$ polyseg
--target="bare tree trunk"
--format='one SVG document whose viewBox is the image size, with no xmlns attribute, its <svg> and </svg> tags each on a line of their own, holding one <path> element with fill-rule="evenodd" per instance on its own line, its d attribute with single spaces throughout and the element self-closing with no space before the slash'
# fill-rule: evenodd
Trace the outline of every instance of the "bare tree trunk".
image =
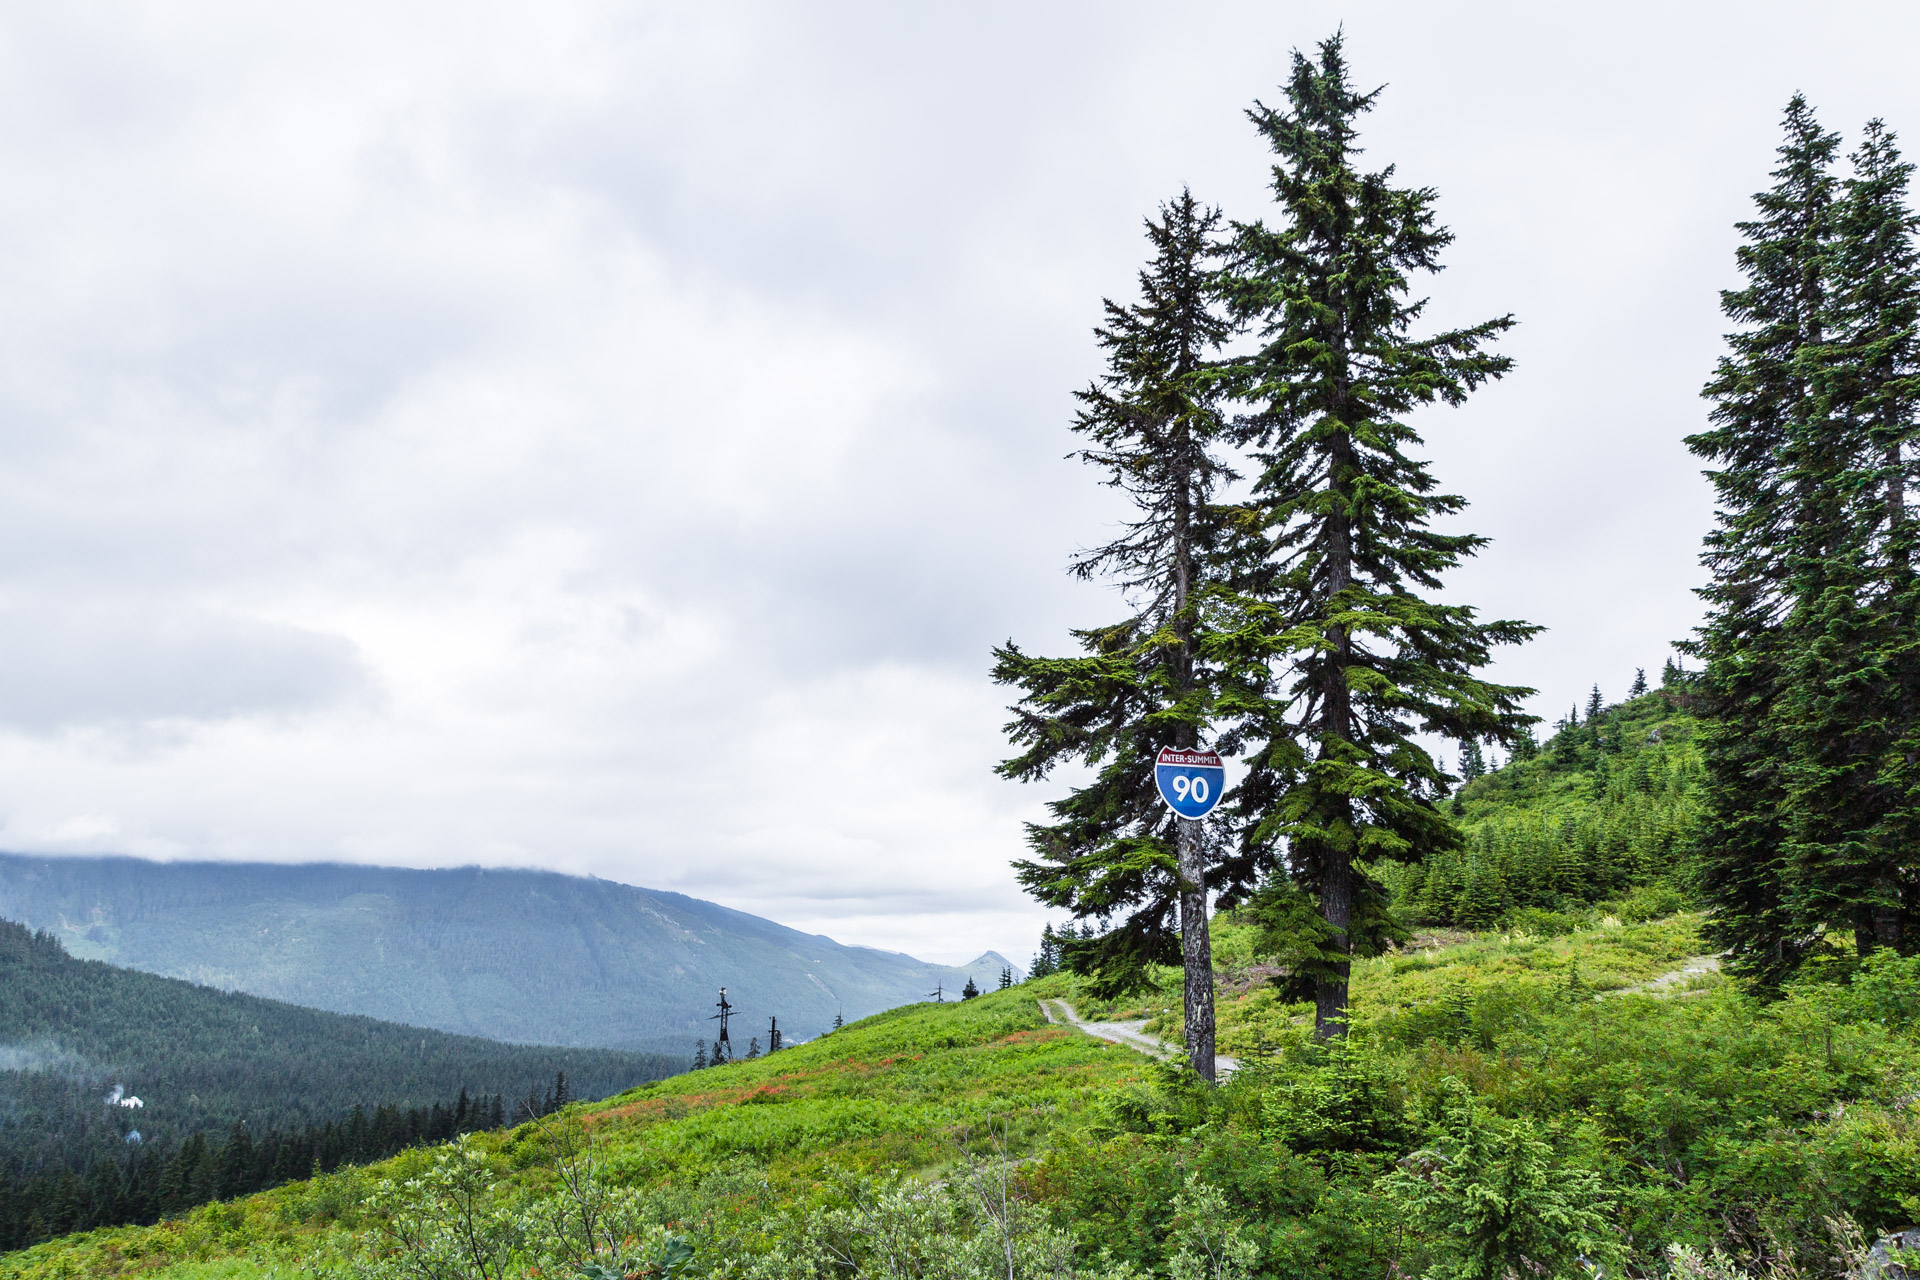
<svg viewBox="0 0 1920 1280">
<path fill-rule="evenodd" d="M 1179 897 L 1184 977 L 1184 1023 L 1187 1053 L 1194 1070 L 1209 1083 L 1215 1082 L 1215 1006 L 1205 876 L 1203 820 L 1175 819 L 1181 892 Z"/>
</svg>

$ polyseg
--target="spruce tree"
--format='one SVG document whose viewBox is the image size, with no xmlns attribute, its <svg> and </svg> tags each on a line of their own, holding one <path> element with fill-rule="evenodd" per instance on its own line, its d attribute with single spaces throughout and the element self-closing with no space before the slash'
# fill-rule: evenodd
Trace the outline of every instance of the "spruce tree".
<svg viewBox="0 0 1920 1280">
<path fill-rule="evenodd" d="M 1586 709 L 1586 720 L 1589 725 L 1601 717 L 1604 707 L 1602 696 L 1596 682 L 1591 690 Z"/>
<path fill-rule="evenodd" d="M 1630 699 L 1640 697 L 1648 693 L 1648 683 L 1644 668 L 1636 668 L 1635 676 L 1627 694 Z"/>
<path fill-rule="evenodd" d="M 963 1000 L 970 1000 L 980 995 L 980 990 L 970 974 L 960 993 Z"/>
<path fill-rule="evenodd" d="M 1022 691 L 1007 733 L 1021 753 L 998 766 L 1002 777 L 1041 780 L 1060 764 L 1079 761 L 1097 771 L 1091 781 L 1049 804 L 1052 821 L 1028 826 L 1032 857 L 1015 863 L 1019 879 L 1041 902 L 1111 924 L 1102 935 L 1063 933 L 1062 960 L 1107 994 L 1145 985 L 1150 964 L 1182 963 L 1186 976 L 1186 1041 L 1190 1060 L 1203 1079 L 1213 1080 L 1213 980 L 1207 928 L 1208 875 L 1201 823 L 1179 818 L 1159 800 L 1152 771 L 1162 747 L 1199 747 L 1212 729 L 1227 676 L 1208 656 L 1222 519 L 1212 503 L 1216 489 L 1232 477 L 1217 455 L 1223 426 L 1210 359 L 1229 331 L 1209 293 L 1219 215 L 1184 193 L 1145 226 L 1153 256 L 1139 277 L 1141 301 L 1127 306 L 1108 301 L 1097 338 L 1107 355 L 1107 373 L 1081 393 L 1073 429 L 1089 442 L 1077 455 L 1131 499 L 1136 513 L 1117 539 L 1076 559 L 1071 570 L 1080 579 L 1104 578 L 1118 584 L 1132 612 L 1112 624 L 1075 632 L 1084 656 L 1057 659 L 1029 656 L 1011 642 L 995 651 L 994 679 Z"/>
<path fill-rule="evenodd" d="M 1781 623 L 1791 605 L 1788 556 L 1781 537 L 1801 513 L 1788 464 L 1795 435 L 1816 411 L 1811 377 L 1828 313 L 1828 259 L 1833 230 L 1835 183 L 1831 168 L 1839 136 L 1822 130 L 1803 96 L 1790 100 L 1774 186 L 1755 197 L 1759 216 L 1737 225 L 1745 241 L 1735 255 L 1747 287 L 1722 293 L 1722 311 L 1738 326 L 1703 393 L 1713 404 L 1711 429 L 1686 438 L 1689 449 L 1713 466 L 1707 473 L 1716 493 L 1716 526 L 1705 539 L 1702 561 L 1712 577 L 1700 593 L 1707 604 L 1706 620 L 1682 650 L 1705 660 L 1696 682 L 1703 766 L 1703 815 L 1696 846 L 1700 888 L 1711 909 L 1703 932 L 1731 953 L 1730 969 L 1771 985 L 1795 968 L 1815 939 L 1799 922 L 1787 888 L 1792 882 L 1786 795 L 1789 746 L 1777 709 L 1790 698 L 1791 645 Z"/>
<path fill-rule="evenodd" d="M 1420 443 L 1407 416 L 1433 401 L 1454 405 L 1511 365 L 1489 345 L 1514 322 L 1508 316 L 1423 337 L 1413 334 L 1426 303 L 1409 297 L 1412 273 L 1434 272 L 1452 235 L 1435 221 L 1433 190 L 1396 186 L 1393 168 L 1361 172 L 1355 124 L 1379 94 L 1354 90 L 1337 33 L 1310 59 L 1296 51 L 1280 109 L 1257 104 L 1248 115 L 1272 147 L 1276 222 L 1236 223 L 1223 288 L 1236 318 L 1252 328 L 1258 347 L 1231 364 L 1232 388 L 1254 410 L 1241 421 L 1239 437 L 1259 464 L 1248 521 L 1260 563 L 1234 579 L 1245 603 L 1231 642 L 1274 670 L 1281 686 L 1248 712 L 1249 768 L 1235 799 L 1245 865 L 1271 864 L 1285 852 L 1292 883 L 1269 883 L 1275 895 L 1309 894 L 1322 922 L 1295 975 L 1313 985 L 1317 1035 L 1343 1031 L 1351 955 L 1378 949 L 1392 927 L 1386 890 L 1370 868 L 1383 858 L 1411 862 L 1459 844 L 1459 834 L 1437 804 L 1449 781 L 1421 737 L 1511 742 L 1528 720 L 1518 705 L 1528 691 L 1478 679 L 1493 646 L 1521 641 L 1537 629 L 1515 621 L 1481 622 L 1470 608 L 1436 601 L 1441 576 L 1484 543 L 1480 536 L 1438 533 L 1431 525 L 1464 509 L 1464 498 L 1440 493 L 1425 464 L 1406 452 Z"/>
</svg>

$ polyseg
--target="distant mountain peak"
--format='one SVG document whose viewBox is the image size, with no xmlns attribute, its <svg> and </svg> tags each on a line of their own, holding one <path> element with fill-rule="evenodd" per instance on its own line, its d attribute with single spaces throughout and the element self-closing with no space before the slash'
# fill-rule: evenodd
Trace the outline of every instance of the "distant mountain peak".
<svg viewBox="0 0 1920 1280">
<path fill-rule="evenodd" d="M 965 967 L 932 964 L 901 953 L 847 945 L 686 895 L 558 872 L 501 868 L 401 869 L 334 863 L 284 864 L 150 861 L 125 857 L 47 857 L 0 853 L 0 915 L 54 933 L 73 955 L 321 1009 L 524 1043 L 690 1051 L 695 1039 L 711 1037 L 714 992 L 724 985 L 747 1026 L 775 1017 L 794 1039 L 818 1035 L 841 1013 L 849 1020 L 918 1000 L 935 987 L 958 990 L 968 978 L 991 990 L 1008 962 L 991 950 Z"/>
</svg>

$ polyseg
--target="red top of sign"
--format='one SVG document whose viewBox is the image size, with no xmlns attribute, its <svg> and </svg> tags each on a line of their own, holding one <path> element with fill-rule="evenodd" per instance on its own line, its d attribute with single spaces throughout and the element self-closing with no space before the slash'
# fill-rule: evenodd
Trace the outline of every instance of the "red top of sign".
<svg viewBox="0 0 1920 1280">
<path fill-rule="evenodd" d="M 1224 767 L 1222 757 L 1215 751 L 1203 749 L 1185 749 L 1170 747 L 1163 747 L 1156 758 L 1156 766 L 1167 765 L 1220 768 Z"/>
</svg>

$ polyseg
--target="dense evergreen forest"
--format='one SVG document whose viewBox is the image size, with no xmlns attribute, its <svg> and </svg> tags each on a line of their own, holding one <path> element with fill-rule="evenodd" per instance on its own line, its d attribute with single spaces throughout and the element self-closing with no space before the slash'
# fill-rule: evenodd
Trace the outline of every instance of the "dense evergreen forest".
<svg viewBox="0 0 1920 1280">
<path fill-rule="evenodd" d="M 547 1110 L 571 1097 L 598 1098 L 684 1068 L 683 1056 L 513 1045 L 307 1009 L 72 958 L 53 936 L 0 920 L 0 1242 L 20 1243 L 44 1233 L 112 1221 L 145 1221 L 194 1203 L 305 1175 L 313 1168 L 377 1158 L 409 1145 Z"/>
</svg>

